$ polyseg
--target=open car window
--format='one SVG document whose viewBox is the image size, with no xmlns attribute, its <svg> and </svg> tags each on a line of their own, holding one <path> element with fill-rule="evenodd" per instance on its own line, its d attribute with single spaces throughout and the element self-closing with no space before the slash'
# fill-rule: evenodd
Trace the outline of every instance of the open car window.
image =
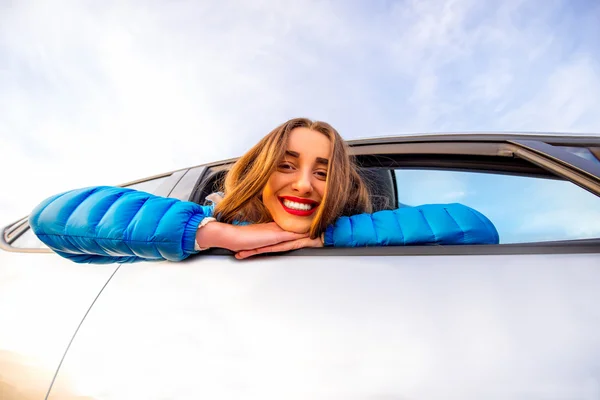
<svg viewBox="0 0 600 400">
<path fill-rule="evenodd" d="M 133 189 L 150 193 L 156 193 L 157 189 L 168 180 L 169 176 L 165 176 L 157 178 L 148 180 L 125 186 L 125 187 Z"/>
<path fill-rule="evenodd" d="M 401 202 L 410 205 L 416 205 L 432 203 L 461 203 L 479 211 L 488 217 L 495 225 L 499 233 L 501 243 L 519 243 L 600 238 L 600 198 L 569 181 L 522 176 L 458 171 L 411 169 L 395 169 L 394 173 L 397 184 L 398 197 Z"/>
</svg>

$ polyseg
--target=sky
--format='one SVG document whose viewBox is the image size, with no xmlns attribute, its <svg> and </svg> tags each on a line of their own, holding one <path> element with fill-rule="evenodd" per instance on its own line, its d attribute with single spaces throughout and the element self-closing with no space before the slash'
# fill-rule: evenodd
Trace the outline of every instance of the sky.
<svg viewBox="0 0 600 400">
<path fill-rule="evenodd" d="M 422 132 L 513 131 L 600 133 L 600 2 L 592 0 L 506 0 L 501 2 L 472 0 L 266 1 L 68 1 L 0 0 L 0 165 L 1 169 L 0 226 L 21 218 L 48 195 L 84 186 L 117 184 L 180 168 L 238 156 L 273 128 L 291 117 L 304 116 L 329 122 L 347 139 Z"/>
</svg>

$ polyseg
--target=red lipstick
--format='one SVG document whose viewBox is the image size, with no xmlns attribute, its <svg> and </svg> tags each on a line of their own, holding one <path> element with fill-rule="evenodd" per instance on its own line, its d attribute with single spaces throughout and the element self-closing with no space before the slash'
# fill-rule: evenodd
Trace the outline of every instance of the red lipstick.
<svg viewBox="0 0 600 400">
<path fill-rule="evenodd" d="M 278 198 L 280 203 L 285 211 L 293 215 L 298 216 L 310 216 L 316 211 L 318 203 L 316 201 L 304 198 L 300 198 L 289 196 L 282 196 Z M 283 201 L 284 199 L 302 204 L 307 204 L 311 206 L 311 209 L 307 210 L 299 210 L 293 209 L 286 207 Z"/>
</svg>

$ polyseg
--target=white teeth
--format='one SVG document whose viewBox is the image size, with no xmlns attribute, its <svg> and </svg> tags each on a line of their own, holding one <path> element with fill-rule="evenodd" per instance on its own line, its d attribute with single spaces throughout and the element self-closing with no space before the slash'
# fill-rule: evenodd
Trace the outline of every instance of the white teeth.
<svg viewBox="0 0 600 400">
<path fill-rule="evenodd" d="M 311 209 L 311 205 L 307 204 L 300 203 L 284 199 L 283 204 L 288 208 L 301 211 L 307 211 Z"/>
</svg>

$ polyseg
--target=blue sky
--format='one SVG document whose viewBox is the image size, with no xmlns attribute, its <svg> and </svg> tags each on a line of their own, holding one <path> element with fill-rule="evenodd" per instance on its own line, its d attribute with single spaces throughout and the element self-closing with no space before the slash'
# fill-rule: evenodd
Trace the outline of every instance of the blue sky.
<svg viewBox="0 0 600 400">
<path fill-rule="evenodd" d="M 600 2 L 576 0 L 508 0 L 500 2 L 469 0 L 403 1 L 238 1 L 205 2 L 180 0 L 143 2 L 131 1 L 56 1 L 0 2 L 0 165 L 3 169 L 0 222 L 7 222 L 27 213 L 44 197 L 69 188 L 100 184 L 115 184 L 174 169 L 240 155 L 273 127 L 291 117 L 306 116 L 331 122 L 346 139 L 417 132 L 472 131 L 537 131 L 600 133 Z"/>
</svg>

